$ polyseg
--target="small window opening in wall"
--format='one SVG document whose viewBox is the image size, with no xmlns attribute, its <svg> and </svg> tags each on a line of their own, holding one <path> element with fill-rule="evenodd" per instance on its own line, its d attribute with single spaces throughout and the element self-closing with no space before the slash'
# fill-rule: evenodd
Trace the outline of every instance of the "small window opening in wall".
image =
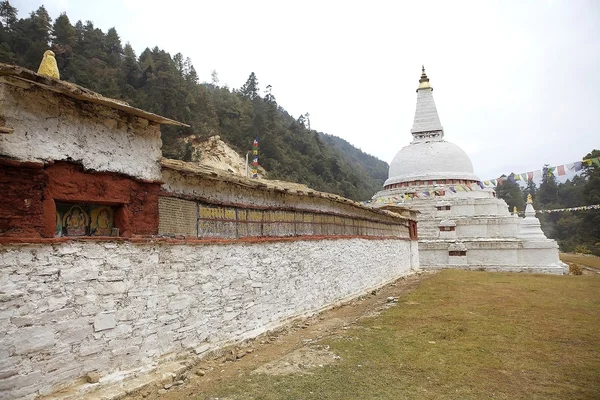
<svg viewBox="0 0 600 400">
<path fill-rule="evenodd" d="M 440 231 L 455 231 L 455 227 L 453 226 L 441 226 L 439 227 Z"/>
<path fill-rule="evenodd" d="M 451 206 L 447 205 L 449 206 L 436 206 L 437 210 L 441 211 L 442 210 L 450 210 L 451 208 Z"/>
<path fill-rule="evenodd" d="M 449 255 L 452 256 L 466 256 L 467 251 L 449 251 Z"/>
<path fill-rule="evenodd" d="M 56 237 L 69 236 L 119 236 L 119 230 L 114 223 L 114 207 L 105 205 L 62 203 L 56 202 Z"/>
</svg>

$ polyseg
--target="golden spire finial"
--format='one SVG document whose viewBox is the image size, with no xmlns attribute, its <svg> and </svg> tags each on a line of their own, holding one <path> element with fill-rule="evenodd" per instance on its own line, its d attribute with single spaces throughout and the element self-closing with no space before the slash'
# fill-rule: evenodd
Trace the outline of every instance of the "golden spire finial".
<svg viewBox="0 0 600 400">
<path fill-rule="evenodd" d="M 429 79 L 426 74 L 425 71 L 424 65 L 422 65 L 422 73 L 421 77 L 419 81 L 419 86 L 417 90 L 417 91 L 420 89 L 429 89 L 433 90 L 430 85 L 429 83 Z"/>
<path fill-rule="evenodd" d="M 57 79 L 60 79 L 60 76 L 56 61 L 54 52 L 50 50 L 46 50 L 44 54 L 40 65 L 38 69 L 38 74 L 46 76 Z"/>
<path fill-rule="evenodd" d="M 527 202 L 528 204 L 532 204 L 533 202 L 531 193 L 530 192 L 527 196 Z"/>
</svg>

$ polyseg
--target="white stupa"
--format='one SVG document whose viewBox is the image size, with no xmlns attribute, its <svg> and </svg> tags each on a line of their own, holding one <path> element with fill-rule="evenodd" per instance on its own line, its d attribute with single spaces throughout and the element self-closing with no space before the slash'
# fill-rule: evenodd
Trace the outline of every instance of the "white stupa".
<svg viewBox="0 0 600 400">
<path fill-rule="evenodd" d="M 428 78 L 423 68 L 417 91 L 417 103 L 412 133 L 413 139 L 411 143 L 400 150 L 390 165 L 388 178 L 384 184 L 384 189 L 373 196 L 373 207 L 400 205 L 420 211 L 418 226 L 420 262 L 422 268 L 434 268 L 455 267 L 473 269 L 538 272 L 563 274 L 568 272 L 567 266 L 559 260 L 557 243 L 544 236 L 530 200 L 528 201 L 525 219 L 510 214 L 506 202 L 497 198 L 494 189 L 484 187 L 474 173 L 472 163 L 468 156 L 459 146 L 444 140 L 444 131 L 439 118 Z"/>
</svg>

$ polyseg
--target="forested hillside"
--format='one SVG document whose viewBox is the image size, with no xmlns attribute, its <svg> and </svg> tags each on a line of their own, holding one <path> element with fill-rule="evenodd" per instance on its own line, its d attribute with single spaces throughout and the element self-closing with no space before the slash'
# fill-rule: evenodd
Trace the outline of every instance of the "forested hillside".
<svg viewBox="0 0 600 400">
<path fill-rule="evenodd" d="M 95 27 L 92 21 L 72 23 L 65 13 L 53 20 L 42 5 L 27 18 L 18 19 L 16 9 L 7 1 L 0 1 L 0 62 L 16 64 L 36 71 L 45 50 L 50 48 L 54 51 L 62 79 L 78 84 L 107 96 L 124 100 L 137 107 L 187 123 L 191 128 L 161 127 L 164 156 L 189 160 L 192 148 L 180 139 L 191 134 L 197 135 L 201 138 L 218 135 L 243 155 L 250 149 L 255 138 L 260 141 L 260 163 L 268 172 L 268 178 L 288 180 L 305 184 L 315 189 L 339 194 L 357 200 L 369 199 L 380 188 L 387 175 L 387 164 L 357 149 L 344 140 L 312 130 L 308 113 L 296 118 L 287 113 L 276 101 L 273 88 L 268 85 L 260 86 L 256 74 L 250 73 L 246 83 L 238 90 L 219 85 L 218 72 L 214 72 L 210 83 L 201 83 L 190 59 L 179 53 L 173 56 L 158 47 L 146 48 L 138 57 L 129 43 L 124 45 L 114 27 L 105 32 Z"/>
<path fill-rule="evenodd" d="M 531 193 L 534 200 L 534 207 L 538 210 L 547 210 L 569 208 L 594 205 L 600 204 L 600 167 L 594 164 L 589 165 L 583 164 L 583 173 L 563 183 L 558 182 L 551 171 L 544 169 L 542 181 L 538 187 L 530 180 L 527 187 L 521 188 L 518 183 L 507 180 L 496 188 L 497 195 L 508 203 L 511 211 L 515 205 L 520 211 L 524 210 L 527 194 Z M 571 252 L 593 253 L 600 256 L 600 209 L 588 209 L 590 210 L 567 211 L 537 214 L 542 224 L 542 229 L 547 236 L 557 240 L 562 251 Z M 600 157 L 600 150 L 594 150 L 581 158 L 588 159 Z"/>
</svg>

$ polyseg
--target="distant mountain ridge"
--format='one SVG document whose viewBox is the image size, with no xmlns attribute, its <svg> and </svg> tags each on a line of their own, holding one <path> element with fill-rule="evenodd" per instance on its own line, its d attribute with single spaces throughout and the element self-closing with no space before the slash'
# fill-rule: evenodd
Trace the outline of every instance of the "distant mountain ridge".
<svg viewBox="0 0 600 400">
<path fill-rule="evenodd" d="M 78 84 L 112 98 L 124 100 L 134 106 L 189 124 L 191 128 L 162 127 L 163 152 L 166 157 L 189 160 L 197 156 L 190 140 L 183 140 L 193 135 L 198 141 L 217 135 L 243 156 L 252 149 L 253 139 L 259 139 L 259 163 L 267 172 L 267 178 L 301 183 L 320 191 L 332 192 L 355 200 L 366 200 L 379 190 L 387 176 L 387 163 L 363 152 L 342 139 L 310 129 L 310 117 L 308 113 L 295 118 L 278 105 L 270 85 L 260 90 L 257 76 L 252 72 L 246 83 L 238 90 L 219 85 L 218 74 L 214 70 L 211 83 L 200 83 L 192 61 L 179 53 L 173 56 L 157 47 L 145 49 L 138 58 L 129 43 L 123 46 L 115 27 L 104 33 L 89 21 L 72 24 L 64 12 L 53 21 L 44 7 L 40 7 L 26 18 L 17 19 L 17 10 L 7 1 L 0 1 L 0 62 L 19 65 L 36 71 L 44 51 L 50 48 L 54 51 L 62 79 Z"/>
</svg>

